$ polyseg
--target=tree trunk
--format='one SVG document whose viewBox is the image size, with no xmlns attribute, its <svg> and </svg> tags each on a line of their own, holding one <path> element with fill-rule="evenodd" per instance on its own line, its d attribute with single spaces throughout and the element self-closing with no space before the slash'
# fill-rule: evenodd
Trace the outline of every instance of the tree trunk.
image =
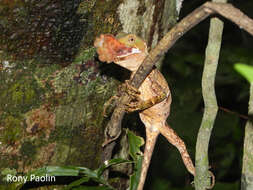
<svg viewBox="0 0 253 190">
<path fill-rule="evenodd" d="M 0 6 L 0 118 L 0 170 L 2 171 L 8 168 L 13 169 L 21 174 L 46 165 L 68 165 L 83 166 L 93 169 L 100 165 L 101 159 L 104 126 L 107 121 L 102 114 L 104 104 L 115 92 L 120 74 L 118 70 L 113 70 L 113 66 L 102 64 L 97 61 L 93 44 L 94 38 L 102 33 L 109 33 L 116 34 L 120 32 L 134 33 L 144 38 L 150 47 L 155 45 L 160 38 L 175 24 L 178 16 L 175 0 L 153 0 L 149 1 L 139 0 L 80 1 L 76 0 L 68 1 L 57 0 L 33 1 L 1 1 Z M 177 1 L 179 6 L 181 1 Z"/>
</svg>

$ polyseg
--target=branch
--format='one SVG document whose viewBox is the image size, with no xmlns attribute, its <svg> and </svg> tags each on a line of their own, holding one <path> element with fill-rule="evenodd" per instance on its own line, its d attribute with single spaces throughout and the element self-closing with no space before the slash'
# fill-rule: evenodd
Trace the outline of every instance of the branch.
<svg viewBox="0 0 253 190">
<path fill-rule="evenodd" d="M 207 17 L 213 14 L 219 14 L 230 20 L 236 24 L 241 28 L 245 30 L 253 36 L 253 20 L 247 16 L 243 14 L 240 10 L 234 7 L 230 4 L 222 3 L 215 3 L 207 2 L 196 9 L 191 13 L 183 19 L 168 32 L 160 41 L 156 47 L 152 50 L 139 68 L 135 75 L 131 81 L 131 85 L 137 88 L 140 86 L 143 81 L 151 71 L 154 65 L 164 53 L 168 51 L 180 37 L 181 37 L 189 30 L 195 26 Z"/>
<path fill-rule="evenodd" d="M 235 23 L 241 28 L 242 28 L 252 35 L 253 35 L 253 20 L 245 15 L 238 9 L 229 4 L 221 3 L 215 3 L 207 2 L 196 9 L 182 20 L 165 35 L 154 49 L 150 51 L 149 56 L 147 56 L 130 82 L 131 85 L 136 88 L 139 88 L 142 83 L 150 72 L 151 72 L 153 67 L 160 57 L 172 47 L 177 40 L 181 37 L 189 30 L 199 23 L 207 17 L 211 15 L 216 13 L 221 15 Z M 105 146 L 103 160 L 107 160 L 111 158 L 111 151 L 115 145 L 113 141 L 117 139 L 121 132 L 121 123 L 125 112 L 123 105 L 129 101 L 127 94 L 123 94 L 121 98 L 119 99 L 118 104 L 114 111 L 110 121 L 106 126 L 105 135 L 105 142 L 103 145 Z"/>
<path fill-rule="evenodd" d="M 250 89 L 249 108 L 248 115 L 251 116 L 249 120 L 247 121 L 245 129 L 244 145 L 243 156 L 242 172 L 241 183 L 241 189 L 244 190 L 250 190 L 251 187 L 252 189 L 253 183 L 251 179 L 253 178 L 252 164 L 253 152 L 252 154 L 253 146 L 253 122 L 252 118 L 253 112 L 253 85 L 252 81 L 250 85 Z"/>
<path fill-rule="evenodd" d="M 214 184 L 213 180 L 211 187 L 210 186 L 209 171 L 208 173 L 209 168 L 208 151 L 209 142 L 211 134 L 217 113 L 218 107 L 215 92 L 215 79 L 221 45 L 223 29 L 224 25 L 220 19 L 216 18 L 211 18 L 210 25 L 208 43 L 206 49 L 206 55 L 204 65 L 202 80 L 202 92 L 205 106 L 204 113 L 201 124 L 198 134 L 196 146 L 195 165 L 196 171 L 196 175 L 194 180 L 195 188 L 197 190 L 204 190 L 208 187 L 211 188 Z M 218 1 L 225 3 L 227 0 L 213 0 Z"/>
</svg>

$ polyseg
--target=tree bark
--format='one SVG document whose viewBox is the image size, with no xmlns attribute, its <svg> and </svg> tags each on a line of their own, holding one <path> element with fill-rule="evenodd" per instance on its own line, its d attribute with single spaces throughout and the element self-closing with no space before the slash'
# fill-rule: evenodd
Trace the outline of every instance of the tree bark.
<svg viewBox="0 0 253 190">
<path fill-rule="evenodd" d="M 202 79 L 202 92 L 205 105 L 204 113 L 198 135 L 196 146 L 196 162 L 195 160 L 196 166 L 196 175 L 194 181 L 196 190 L 203 190 L 210 186 L 210 182 L 208 178 L 209 176 L 212 177 L 208 172 L 209 171 L 208 146 L 218 109 L 215 91 L 215 80 L 216 72 L 218 64 L 220 51 L 221 47 L 223 28 L 224 24 L 220 19 L 216 18 L 211 18 L 210 24 L 208 44 L 206 48 L 206 54 Z M 226 3 L 226 0 L 213 0 L 213 2 Z M 210 179 L 213 180 L 211 183 L 215 183 L 215 179 Z"/>
<path fill-rule="evenodd" d="M 251 83 L 250 86 L 249 108 L 248 114 L 250 117 L 248 121 L 247 122 L 245 129 L 244 145 L 243 156 L 242 172 L 241 181 L 241 190 L 249 190 L 253 188 L 253 184 L 252 177 L 253 177 L 252 160 L 253 140 L 253 126 L 252 122 L 253 108 L 253 83 Z"/>
<path fill-rule="evenodd" d="M 113 95 L 118 84 L 118 80 L 122 74 L 111 66 L 102 65 L 96 60 L 93 45 L 94 38 L 102 33 L 116 34 L 120 32 L 134 33 L 144 38 L 150 47 L 155 45 L 176 22 L 177 18 L 176 3 L 172 0 L 153 1 L 134 0 L 84 1 L 80 2 L 74 1 L 67 3 L 59 0 L 53 1 L 46 0 L 42 2 L 34 1 L 25 2 L 21 1 L 2 1 L 0 15 L 0 79 L 0 171 L 10 168 L 20 173 L 24 173 L 46 165 L 70 165 L 83 166 L 93 169 L 97 168 L 101 163 L 102 149 L 101 145 L 104 139 L 103 131 L 107 121 L 102 114 L 104 102 Z"/>
</svg>

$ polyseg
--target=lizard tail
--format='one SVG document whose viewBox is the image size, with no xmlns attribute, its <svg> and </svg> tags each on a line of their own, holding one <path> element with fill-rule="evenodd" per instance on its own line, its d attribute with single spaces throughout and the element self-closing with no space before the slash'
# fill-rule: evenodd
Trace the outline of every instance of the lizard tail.
<svg viewBox="0 0 253 190">
<path fill-rule="evenodd" d="M 194 176 L 195 176 L 195 168 L 188 152 L 186 148 L 186 146 L 184 142 L 176 133 L 167 123 L 165 125 L 159 128 L 161 134 L 173 145 L 178 149 L 181 155 L 183 161 L 188 171 Z"/>
<path fill-rule="evenodd" d="M 156 141 L 157 138 L 160 132 L 158 130 L 154 131 L 151 131 L 147 126 L 146 129 L 146 140 L 144 153 L 144 157 L 142 163 L 142 169 L 141 173 L 137 190 L 143 190 L 144 185 L 147 174 L 147 173 L 149 166 L 153 151 Z"/>
</svg>

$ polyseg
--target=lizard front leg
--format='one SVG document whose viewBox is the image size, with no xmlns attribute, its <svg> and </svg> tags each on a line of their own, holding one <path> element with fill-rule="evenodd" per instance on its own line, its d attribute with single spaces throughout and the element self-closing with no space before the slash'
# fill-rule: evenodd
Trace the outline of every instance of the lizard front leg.
<svg viewBox="0 0 253 190">
<path fill-rule="evenodd" d="M 165 99 L 167 98 L 167 94 L 162 92 L 161 94 L 153 97 L 147 100 L 143 100 L 139 99 L 139 101 L 133 101 L 127 104 L 126 105 L 126 111 L 129 112 L 139 111 L 144 110 L 153 106 L 161 102 Z"/>
<path fill-rule="evenodd" d="M 194 176 L 195 176 L 195 168 L 188 152 L 186 148 L 186 146 L 184 142 L 176 133 L 167 123 L 165 125 L 160 127 L 159 130 L 162 135 L 173 145 L 178 149 L 181 155 L 183 161 L 188 171 Z"/>
<path fill-rule="evenodd" d="M 124 83 L 118 87 L 118 90 L 117 95 L 112 96 L 109 100 L 105 102 L 103 112 L 103 116 L 106 117 L 107 117 L 107 111 L 108 107 L 112 105 L 113 101 L 115 104 L 115 102 L 125 91 L 128 94 L 131 99 L 131 101 L 139 102 L 138 101 L 140 100 L 139 95 L 140 95 L 140 91 L 137 89 L 133 87 L 129 84 L 129 80 L 126 80 L 125 83 Z"/>
<path fill-rule="evenodd" d="M 128 112 L 141 111 L 149 108 L 161 102 L 167 98 L 167 94 L 162 88 L 159 92 L 159 93 L 152 97 L 146 100 L 143 100 L 140 98 L 141 94 L 139 90 L 132 87 L 126 80 L 126 82 L 123 86 L 127 93 L 130 97 L 130 102 L 125 105 L 126 107 L 126 111 Z M 159 87 L 161 88 L 160 85 Z"/>
<path fill-rule="evenodd" d="M 144 185 L 147 173 L 150 163 L 150 162 L 154 148 L 155 144 L 156 144 L 156 140 L 160 132 L 159 131 L 159 130 L 150 129 L 149 127 L 145 126 L 146 130 L 146 142 L 145 146 L 144 155 L 142 163 L 142 169 L 141 173 L 137 190 L 143 190 Z"/>
</svg>

